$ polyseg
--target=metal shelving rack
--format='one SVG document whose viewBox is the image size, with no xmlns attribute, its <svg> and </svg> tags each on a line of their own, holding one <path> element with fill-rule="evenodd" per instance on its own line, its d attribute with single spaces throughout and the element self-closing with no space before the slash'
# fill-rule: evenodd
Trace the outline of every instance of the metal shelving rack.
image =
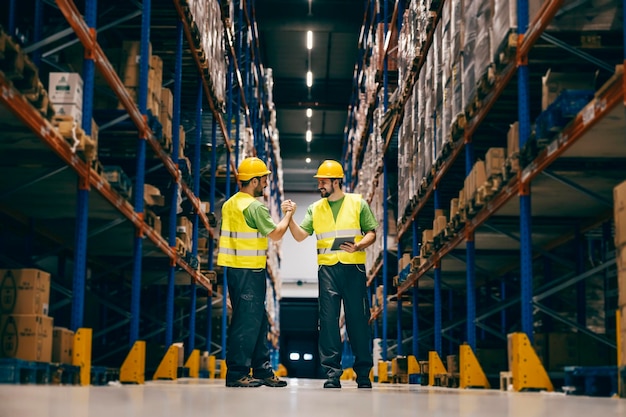
<svg viewBox="0 0 626 417">
<path fill-rule="evenodd" d="M 142 257 L 147 253 L 142 240 L 146 238 L 169 259 L 166 311 L 165 342 L 168 347 L 173 341 L 176 270 L 181 269 L 192 277 L 188 291 L 190 298 L 189 313 L 179 319 L 188 319 L 189 332 L 186 348 L 188 354 L 195 348 L 197 299 L 196 289 L 198 285 L 208 291 L 207 348 L 211 352 L 211 317 L 213 282 L 176 253 L 176 207 L 173 203 L 170 210 L 169 242 L 146 224 L 143 214 L 143 193 L 135 193 L 134 204 L 129 203 L 118 193 L 87 163 L 71 152 L 70 147 L 46 119 L 26 101 L 0 72 L 0 86 L 2 90 L 2 104 L 10 110 L 66 164 L 75 171 L 80 181 L 78 193 L 75 252 L 74 288 L 71 292 L 54 285 L 57 290 L 72 295 L 72 328 L 81 328 L 85 293 L 84 279 L 87 260 L 87 220 L 89 213 L 89 188 L 94 188 L 118 212 L 131 222 L 136 231 L 134 240 L 133 285 L 129 318 L 123 322 L 131 321 L 130 346 L 139 338 L 139 320 L 147 315 L 140 310 L 141 274 Z M 202 129 L 196 129 L 195 152 L 193 163 L 193 183 L 190 187 L 183 179 L 179 168 L 178 141 L 178 129 L 173 129 L 173 155 L 168 155 L 153 135 L 149 125 L 146 106 L 147 62 L 146 56 L 150 35 L 151 1 L 144 2 L 142 13 L 142 64 L 140 70 L 140 101 L 138 107 L 132 100 L 96 39 L 96 1 L 87 1 L 84 20 L 72 0 L 58 0 L 57 6 L 86 50 L 84 78 L 86 92 L 83 125 L 91 127 L 94 68 L 95 66 L 117 96 L 139 133 L 136 189 L 143 189 L 146 142 L 150 146 L 172 178 L 174 200 L 180 188 L 193 207 L 194 226 L 192 242 L 192 256 L 197 259 L 198 219 L 209 232 L 209 271 L 213 268 L 213 232 L 207 215 L 202 210 L 198 196 L 200 191 L 200 137 Z M 233 105 L 244 110 L 247 126 L 255 126 L 256 134 L 267 131 L 263 124 L 265 120 L 257 114 L 251 119 L 245 96 L 246 85 L 238 67 L 238 56 L 233 45 L 230 27 L 226 30 L 230 68 L 227 109 L 228 117 L 226 122 L 211 93 L 209 86 L 211 82 L 200 59 L 201 53 L 195 46 L 192 31 L 188 23 L 184 2 L 174 0 L 172 4 L 176 19 L 177 48 L 175 52 L 174 99 L 173 122 L 176 127 L 180 124 L 184 37 L 197 69 L 198 89 L 196 108 L 196 126 L 201 127 L 203 103 L 207 102 L 213 117 L 210 205 L 214 207 L 216 186 L 216 138 L 218 125 L 227 148 L 229 162 L 226 167 L 226 190 L 229 195 L 231 188 L 231 173 L 236 174 L 237 155 L 231 155 L 230 149 L 237 149 L 230 140 Z M 224 290 L 222 301 L 223 308 L 222 345 L 225 339 L 226 295 Z M 100 337 L 119 326 L 98 332 L 95 337 Z M 233 92 L 237 88 L 241 94 L 238 100 L 233 100 Z M 282 193 L 272 192 L 272 197 L 279 201 Z M 109 304 L 113 311 L 126 314 L 121 310 Z M 235 141 L 239 140 L 239 125 L 237 124 Z M 259 141 L 259 150 L 263 150 L 264 143 Z M 223 21 L 228 22 L 228 17 L 222 16 Z"/>
<path fill-rule="evenodd" d="M 616 74 L 596 96 L 558 136 L 492 198 L 448 241 L 431 255 L 422 265 L 412 270 L 397 289 L 397 295 L 384 297 L 384 305 L 397 296 L 398 340 L 398 355 L 402 352 L 402 294 L 412 294 L 413 302 L 412 352 L 417 355 L 419 351 L 418 341 L 433 336 L 433 343 L 426 343 L 441 355 L 443 338 L 447 332 L 461 325 L 466 324 L 464 340 L 475 350 L 477 327 L 494 335 L 494 330 L 480 321 L 499 313 L 506 324 L 506 309 L 521 304 L 522 329 L 532 341 L 533 325 L 532 308 L 538 308 L 551 317 L 556 314 L 538 301 L 589 276 L 612 267 L 613 263 L 610 259 L 601 267 L 586 271 L 580 270 L 576 277 L 550 285 L 542 285 L 534 291 L 532 285 L 533 254 L 531 222 L 529 184 L 541 174 L 551 175 L 546 169 L 561 157 L 590 131 L 608 120 L 620 119 L 621 104 L 626 103 L 625 90 L 626 82 L 623 75 Z M 441 295 L 441 262 L 446 256 L 460 259 L 452 252 L 465 242 L 466 281 L 468 288 L 478 288 L 474 275 L 477 267 L 475 262 L 474 234 L 482 226 L 493 227 L 486 223 L 516 195 L 520 195 L 521 275 L 521 293 L 519 297 L 508 297 L 502 280 L 502 301 L 477 314 L 477 302 L 474 291 L 466 291 L 466 319 L 450 320 L 445 325 L 442 321 L 443 303 Z M 477 133 L 517 73 L 520 132 L 520 150 L 530 135 L 531 124 L 529 106 L 528 56 L 562 5 L 562 1 L 545 2 L 533 20 L 528 25 L 528 14 L 518 15 L 518 26 L 530 28 L 518 37 L 516 61 L 511 62 L 499 71 L 493 86 L 483 99 L 481 105 L 467 124 L 461 137 L 454 142 L 450 153 L 438 167 L 427 187 L 403 222 L 398 223 L 399 256 L 401 238 L 412 234 L 412 257 L 419 254 L 418 217 L 424 216 L 424 209 L 428 207 L 441 208 L 438 192 L 461 153 L 465 149 L 465 176 L 471 170 L 474 159 L 473 143 Z M 432 330 L 420 332 L 418 322 L 418 280 L 434 270 L 434 319 Z M 412 89 L 407 86 L 385 114 L 389 129 L 385 133 L 385 155 L 389 150 L 389 141 L 401 122 L 400 114 Z M 610 220 L 611 216 L 606 214 L 583 223 L 580 228 L 582 233 Z M 417 71 L 409 73 L 406 85 L 413 85 L 425 60 L 427 50 L 417 57 Z M 433 27 L 427 38 L 429 48 L 445 2 L 435 2 L 438 9 Z M 368 284 L 373 283 L 383 267 L 378 263 L 368 274 Z M 579 330 L 610 346 L 610 341 L 578 326 Z M 546 248 L 553 248 L 574 237 L 566 234 Z M 385 307 L 374 309 L 373 318 L 379 318 Z M 518 7 L 527 11 L 528 3 L 524 1 Z M 502 276 L 513 267 L 501 270 Z M 549 258 L 550 253 L 539 251 Z M 506 338 L 506 333 L 495 335 Z"/>
</svg>

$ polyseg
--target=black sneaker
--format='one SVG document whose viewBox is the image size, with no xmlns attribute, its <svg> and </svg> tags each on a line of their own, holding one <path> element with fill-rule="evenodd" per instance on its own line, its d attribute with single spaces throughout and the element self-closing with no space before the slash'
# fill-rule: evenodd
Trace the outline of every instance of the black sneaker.
<svg viewBox="0 0 626 417">
<path fill-rule="evenodd" d="M 262 382 L 259 380 L 246 375 L 237 380 L 232 381 L 226 380 L 226 386 L 229 387 L 258 387 L 262 385 Z"/>
<path fill-rule="evenodd" d="M 323 386 L 325 388 L 341 388 L 341 385 L 339 379 L 335 378 L 328 378 L 330 379 L 326 380 Z"/>
<path fill-rule="evenodd" d="M 262 385 L 265 385 L 271 387 L 283 387 L 287 386 L 287 382 L 278 378 L 275 374 L 273 374 L 269 377 L 265 378 L 258 378 L 258 382 L 259 380 Z"/>
<path fill-rule="evenodd" d="M 372 387 L 372 383 L 370 379 L 368 378 L 365 378 L 361 379 L 357 379 L 357 384 L 358 388 L 364 388 L 371 389 Z"/>
</svg>

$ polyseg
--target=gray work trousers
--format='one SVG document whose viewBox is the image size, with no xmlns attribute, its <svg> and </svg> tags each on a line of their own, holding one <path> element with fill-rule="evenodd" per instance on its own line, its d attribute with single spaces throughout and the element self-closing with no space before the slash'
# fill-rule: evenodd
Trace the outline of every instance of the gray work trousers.
<svg viewBox="0 0 626 417">
<path fill-rule="evenodd" d="M 227 371 L 226 380 L 235 381 L 248 374 L 252 368 L 254 377 L 261 378 L 266 378 L 271 376 L 273 372 L 270 364 L 269 349 L 267 343 L 268 320 L 265 307 L 266 289 L 266 269 L 227 268 L 227 284 L 232 307 L 232 319 L 228 329 L 227 352 L 226 357 Z"/>
<path fill-rule="evenodd" d="M 341 302 L 343 301 L 347 332 L 350 344 L 355 357 L 353 368 L 358 379 L 367 379 L 373 364 L 371 349 L 371 330 L 369 325 L 370 311 L 367 296 L 365 266 L 361 264 L 346 264 L 338 263 L 331 266 L 321 265 L 318 270 L 319 290 L 319 349 L 321 365 L 329 379 L 339 378 L 342 374 L 341 360 L 342 356 L 342 347 L 339 324 Z"/>
</svg>

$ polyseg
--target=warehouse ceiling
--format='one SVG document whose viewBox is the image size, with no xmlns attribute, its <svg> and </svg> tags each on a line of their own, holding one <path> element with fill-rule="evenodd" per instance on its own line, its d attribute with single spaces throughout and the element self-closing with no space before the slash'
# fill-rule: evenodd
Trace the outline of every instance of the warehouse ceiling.
<svg viewBox="0 0 626 417">
<path fill-rule="evenodd" d="M 261 59 L 265 67 L 272 69 L 274 85 L 273 97 L 276 109 L 284 171 L 284 188 L 286 192 L 301 191 L 314 191 L 316 186 L 311 178 L 321 161 L 328 158 L 341 159 L 348 108 L 352 94 L 354 66 L 358 55 L 358 38 L 363 19 L 365 1 L 358 0 L 256 0 L 255 5 L 255 15 L 260 36 Z M 308 123 L 306 108 L 312 108 L 310 123 L 313 138 L 308 148 L 305 138 Z M 313 33 L 313 47 L 309 55 L 306 45 L 307 33 L 310 29 Z M 306 72 L 310 69 L 313 75 L 313 84 L 310 89 L 306 84 Z M 306 163 L 306 157 L 311 158 L 311 163 Z"/>
</svg>

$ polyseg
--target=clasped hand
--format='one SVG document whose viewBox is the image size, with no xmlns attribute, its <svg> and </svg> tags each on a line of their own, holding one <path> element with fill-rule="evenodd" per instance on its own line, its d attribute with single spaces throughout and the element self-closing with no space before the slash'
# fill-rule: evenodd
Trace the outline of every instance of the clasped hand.
<svg viewBox="0 0 626 417">
<path fill-rule="evenodd" d="M 291 200 L 284 200 L 281 205 L 281 211 L 282 209 L 283 213 L 286 213 L 290 211 L 293 213 L 295 213 L 297 205 L 296 204 L 296 203 Z"/>
</svg>

